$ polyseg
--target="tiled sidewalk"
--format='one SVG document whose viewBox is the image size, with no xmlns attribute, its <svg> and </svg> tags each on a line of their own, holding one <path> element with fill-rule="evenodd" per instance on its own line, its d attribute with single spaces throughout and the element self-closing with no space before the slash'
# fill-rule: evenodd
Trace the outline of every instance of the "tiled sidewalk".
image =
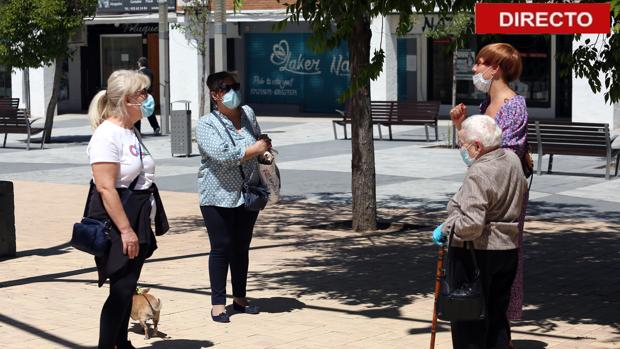
<svg viewBox="0 0 620 349">
<path fill-rule="evenodd" d="M 338 204 L 312 204 L 302 201 L 290 201 L 268 209 L 260 216 L 252 246 L 248 295 L 264 310 L 259 316 L 233 315 L 231 324 L 215 324 L 209 318 L 210 296 L 207 266 L 209 245 L 194 193 L 164 192 L 163 198 L 173 230 L 159 239 L 159 248 L 143 269 L 141 282 L 163 301 L 160 337 L 144 340 L 138 323 L 131 323 L 130 339 L 138 348 L 428 348 L 436 249 L 429 242 L 429 230 L 444 216 L 442 211 L 430 213 L 417 209 L 386 209 L 379 212 L 382 220 L 392 225 L 375 233 L 359 234 L 345 229 L 350 207 Z M 92 348 L 97 341 L 99 312 L 108 290 L 96 288 L 93 258 L 67 246 L 71 224 L 81 215 L 86 187 L 78 185 L 25 182 L 15 183 L 18 258 L 0 261 L 0 348 Z M 524 320 L 515 323 L 513 336 L 519 349 L 566 348 L 620 348 L 619 284 L 616 276 L 620 258 L 617 220 L 565 206 L 572 212 L 563 212 L 559 205 L 545 210 L 538 207 L 526 226 L 526 308 Z M 438 335 L 437 348 L 451 348 L 449 326 L 443 324 Z"/>
</svg>

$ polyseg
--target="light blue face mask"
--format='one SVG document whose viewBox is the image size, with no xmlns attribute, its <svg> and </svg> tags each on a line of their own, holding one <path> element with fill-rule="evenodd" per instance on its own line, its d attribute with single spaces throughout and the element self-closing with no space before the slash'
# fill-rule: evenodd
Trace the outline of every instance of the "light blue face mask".
<svg viewBox="0 0 620 349">
<path fill-rule="evenodd" d="M 155 103 L 154 99 L 152 95 L 148 94 L 146 99 L 140 104 L 140 108 L 142 113 L 142 116 L 145 118 L 150 116 L 154 113 L 155 107 Z"/>
<path fill-rule="evenodd" d="M 239 106 L 241 101 L 238 92 L 232 89 L 231 88 L 222 98 L 222 102 L 226 108 L 230 109 L 234 109 L 238 107 Z"/>
<path fill-rule="evenodd" d="M 463 147 L 459 149 L 463 161 L 468 167 L 472 165 L 474 163 L 475 159 L 472 159 L 469 154 L 467 150 L 468 147 Z"/>
</svg>

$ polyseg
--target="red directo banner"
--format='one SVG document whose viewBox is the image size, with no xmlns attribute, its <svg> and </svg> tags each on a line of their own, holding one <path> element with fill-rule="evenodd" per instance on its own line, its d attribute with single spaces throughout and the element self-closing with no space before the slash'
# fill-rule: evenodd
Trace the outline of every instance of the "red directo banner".
<svg viewBox="0 0 620 349">
<path fill-rule="evenodd" d="M 579 3 L 563 4 L 523 3 L 518 4 L 496 3 L 477 3 L 475 9 L 475 24 L 476 34 L 572 34 L 576 33 L 601 34 L 609 33 L 611 28 L 610 19 L 610 3 L 591 3 L 583 4 Z"/>
</svg>

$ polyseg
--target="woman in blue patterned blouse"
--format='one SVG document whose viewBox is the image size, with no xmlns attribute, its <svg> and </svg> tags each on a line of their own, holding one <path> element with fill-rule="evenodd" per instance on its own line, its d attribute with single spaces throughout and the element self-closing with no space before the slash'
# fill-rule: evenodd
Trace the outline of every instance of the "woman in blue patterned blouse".
<svg viewBox="0 0 620 349">
<path fill-rule="evenodd" d="M 217 322 L 229 322 L 229 317 L 226 312 L 226 285 L 227 273 L 230 265 L 233 293 L 233 308 L 237 311 L 256 315 L 259 311 L 257 306 L 249 305 L 246 296 L 246 288 L 249 257 L 249 248 L 258 212 L 246 210 L 241 190 L 243 183 L 240 166 L 249 184 L 257 184 L 259 180 L 257 157 L 271 148 L 271 141 L 267 138 L 259 139 L 261 132 L 253 110 L 248 105 L 240 106 L 239 86 L 232 74 L 224 71 L 212 74 L 208 77 L 207 82 L 212 101 L 216 108 L 213 112 L 200 118 L 196 130 L 196 136 L 201 156 L 201 164 L 198 174 L 198 186 L 201 210 L 208 233 L 211 246 L 209 258 L 209 274 L 211 283 L 212 319 Z M 232 143 L 230 136 L 234 139 Z"/>
</svg>

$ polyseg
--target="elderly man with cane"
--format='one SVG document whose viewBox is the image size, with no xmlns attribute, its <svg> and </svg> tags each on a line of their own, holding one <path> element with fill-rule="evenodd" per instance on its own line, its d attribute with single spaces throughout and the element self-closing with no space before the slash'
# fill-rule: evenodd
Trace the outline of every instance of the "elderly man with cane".
<svg viewBox="0 0 620 349">
<path fill-rule="evenodd" d="M 459 289 L 463 284 L 471 285 L 474 277 L 480 286 L 484 313 L 475 320 L 463 321 L 459 313 L 450 317 L 453 349 L 510 349 L 510 329 L 506 315 L 512 282 L 517 269 L 518 221 L 527 184 L 518 156 L 513 152 L 500 148 L 502 133 L 492 117 L 484 115 L 474 115 L 465 120 L 458 134 L 460 150 L 463 161 L 469 167 L 461 188 L 448 203 L 448 217 L 445 222 L 436 228 L 432 235 L 433 241 L 441 246 L 449 239 L 447 276 L 450 290 Z M 473 252 L 467 249 L 473 247 Z"/>
</svg>

